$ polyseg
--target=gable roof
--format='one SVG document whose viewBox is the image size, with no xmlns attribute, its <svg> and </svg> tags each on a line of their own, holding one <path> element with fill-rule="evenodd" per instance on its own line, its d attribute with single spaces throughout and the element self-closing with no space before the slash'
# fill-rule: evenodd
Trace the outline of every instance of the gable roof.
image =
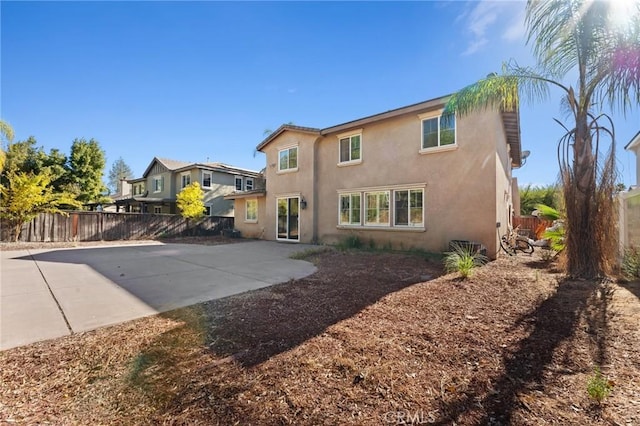
<svg viewBox="0 0 640 426">
<path fill-rule="evenodd" d="M 247 175 L 256 177 L 260 175 L 260 172 L 228 165 L 220 162 L 204 163 L 187 162 L 163 158 L 154 157 L 145 171 L 142 178 L 132 179 L 128 180 L 129 182 L 133 182 L 137 180 L 144 180 L 152 169 L 155 163 L 158 163 L 171 172 L 177 172 L 184 171 L 195 168 L 199 168 L 226 173 Z"/>
<path fill-rule="evenodd" d="M 625 150 L 634 150 L 638 148 L 640 148 L 640 131 L 638 131 L 634 137 L 632 137 L 631 141 L 625 146 Z"/>
<path fill-rule="evenodd" d="M 371 123 L 393 118 L 408 114 L 413 114 L 444 106 L 451 95 L 446 95 L 440 97 L 365 117 L 340 124 L 322 129 L 290 125 L 286 124 L 279 127 L 276 131 L 272 133 L 258 145 L 256 149 L 260 151 L 273 140 L 286 131 L 295 131 L 315 134 L 323 136 L 329 134 L 344 131 Z M 507 142 L 511 149 L 512 163 L 512 167 L 519 167 L 522 165 L 521 150 L 521 139 L 519 109 L 511 112 L 507 112 L 503 111 L 501 114 Z"/>
<path fill-rule="evenodd" d="M 320 135 L 320 129 L 316 128 L 307 127 L 299 126 L 288 124 L 283 124 L 275 131 L 270 134 L 261 142 L 260 142 L 256 148 L 257 151 L 260 151 L 273 140 L 286 131 L 294 131 L 313 134 Z"/>
</svg>

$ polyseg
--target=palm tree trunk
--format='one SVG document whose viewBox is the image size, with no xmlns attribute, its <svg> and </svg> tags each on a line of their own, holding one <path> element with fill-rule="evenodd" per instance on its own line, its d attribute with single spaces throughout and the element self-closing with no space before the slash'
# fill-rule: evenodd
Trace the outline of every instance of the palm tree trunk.
<svg viewBox="0 0 640 426">
<path fill-rule="evenodd" d="M 602 275 L 603 271 L 599 261 L 601 257 L 596 230 L 592 220 L 603 220 L 595 215 L 596 187 L 596 169 L 595 160 L 592 148 L 592 139 L 587 120 L 587 113 L 578 112 L 576 119 L 576 132 L 574 141 L 572 170 L 564 171 L 564 190 L 567 215 L 566 249 L 567 253 L 567 271 L 569 275 L 575 277 L 592 278 Z"/>
</svg>

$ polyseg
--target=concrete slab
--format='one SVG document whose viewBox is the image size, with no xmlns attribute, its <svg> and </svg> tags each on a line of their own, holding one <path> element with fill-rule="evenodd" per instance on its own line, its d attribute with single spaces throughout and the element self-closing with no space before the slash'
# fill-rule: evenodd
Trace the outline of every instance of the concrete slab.
<svg viewBox="0 0 640 426">
<path fill-rule="evenodd" d="M 0 350 L 7 348 L 68 334 L 67 320 L 73 332 L 80 332 L 259 288 L 312 274 L 316 269 L 311 263 L 287 258 L 293 253 L 313 246 L 260 241 L 214 246 L 155 243 L 151 244 L 111 246 L 7 252 L 2 253 L 0 267 Z"/>
</svg>

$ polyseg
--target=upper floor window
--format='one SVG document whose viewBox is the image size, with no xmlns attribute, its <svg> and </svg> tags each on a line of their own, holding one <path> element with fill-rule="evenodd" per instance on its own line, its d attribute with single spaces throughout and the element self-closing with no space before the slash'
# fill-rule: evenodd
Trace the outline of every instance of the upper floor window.
<svg viewBox="0 0 640 426">
<path fill-rule="evenodd" d="M 245 181 L 245 189 L 246 191 L 250 191 L 253 190 L 254 186 L 254 182 L 253 178 L 246 178 Z"/>
<path fill-rule="evenodd" d="M 133 195 L 138 195 L 138 185 L 133 185 Z"/>
<path fill-rule="evenodd" d="M 241 176 L 236 176 L 235 179 L 235 190 L 238 191 L 242 191 L 243 189 L 243 180 Z"/>
<path fill-rule="evenodd" d="M 426 118 L 422 120 L 422 150 L 456 144 L 456 140 L 455 129 L 456 125 L 455 120 L 455 115 L 452 113 L 447 114 L 436 117 Z"/>
<path fill-rule="evenodd" d="M 292 147 L 286 149 L 280 150 L 278 153 L 279 156 L 278 171 L 292 171 L 297 169 L 298 165 L 297 156 L 298 158 L 298 147 Z"/>
<path fill-rule="evenodd" d="M 190 173 L 185 173 L 181 175 L 181 188 L 183 188 L 183 189 L 189 185 L 190 185 L 191 181 L 191 177 Z"/>
<path fill-rule="evenodd" d="M 203 171 L 202 180 L 202 186 L 205 188 L 210 188 L 212 184 L 212 172 L 207 171 Z"/>
<path fill-rule="evenodd" d="M 205 205 L 204 208 L 204 215 L 207 216 L 211 216 L 211 205 Z"/>
<path fill-rule="evenodd" d="M 164 180 L 162 176 L 154 176 L 153 179 L 153 192 L 162 192 L 163 190 L 163 184 Z"/>
<path fill-rule="evenodd" d="M 344 137 L 339 139 L 340 163 L 355 162 L 361 160 L 361 135 L 359 134 Z"/>
</svg>

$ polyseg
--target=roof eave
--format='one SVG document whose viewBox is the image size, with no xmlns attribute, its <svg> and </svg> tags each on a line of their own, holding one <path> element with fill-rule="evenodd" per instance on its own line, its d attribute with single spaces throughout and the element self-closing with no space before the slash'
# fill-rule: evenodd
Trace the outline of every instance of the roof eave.
<svg viewBox="0 0 640 426">
<path fill-rule="evenodd" d="M 625 146 L 625 150 L 634 151 L 640 148 L 640 131 L 638 131 L 634 137 L 632 137 L 631 141 Z"/>
<path fill-rule="evenodd" d="M 320 129 L 287 124 L 283 124 L 275 131 L 270 134 L 261 142 L 256 146 L 256 151 L 262 151 L 266 146 L 280 135 L 286 131 L 293 131 L 318 135 L 320 134 Z"/>
<path fill-rule="evenodd" d="M 519 108 L 514 111 L 502 111 L 501 113 L 503 125 L 507 143 L 510 148 L 511 162 L 511 168 L 518 168 L 522 166 L 521 135 L 520 123 Z"/>
</svg>

